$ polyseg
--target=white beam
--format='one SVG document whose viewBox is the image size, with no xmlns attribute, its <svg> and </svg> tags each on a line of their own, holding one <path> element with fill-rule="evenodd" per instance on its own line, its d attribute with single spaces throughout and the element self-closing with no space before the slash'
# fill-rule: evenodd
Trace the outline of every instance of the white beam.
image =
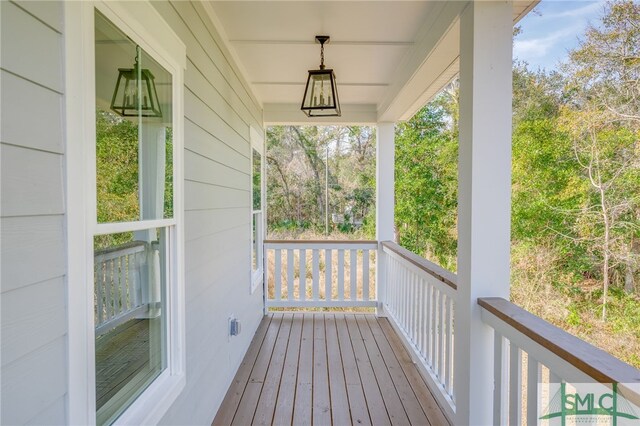
<svg viewBox="0 0 640 426">
<path fill-rule="evenodd" d="M 509 297 L 511 156 L 512 49 L 513 7 L 511 2 L 484 1 L 470 3 L 460 16 L 460 114 L 458 222 L 458 298 L 456 312 L 455 360 L 456 424 L 492 424 L 493 364 L 493 335 L 490 327 L 483 323 L 477 298 L 491 296 Z"/>
<path fill-rule="evenodd" d="M 376 137 L 376 241 L 395 241 L 394 222 L 394 205 L 395 141 L 395 123 L 378 123 Z M 383 308 L 385 299 L 386 275 L 386 265 L 381 246 L 378 251 L 378 260 L 376 264 L 376 293 L 378 301 L 377 315 L 384 315 Z"/>
<path fill-rule="evenodd" d="M 432 10 L 425 21 L 416 39 L 416 43 L 412 46 L 398 66 L 394 78 L 385 97 L 379 105 L 378 112 L 378 121 L 390 121 L 407 120 L 457 74 L 458 41 L 457 24 L 459 16 L 465 5 L 465 1 L 452 1 L 450 2 L 435 2 Z"/>
<path fill-rule="evenodd" d="M 263 116 L 265 125 L 339 125 L 375 125 L 377 118 L 377 111 L 375 105 L 365 104 L 346 104 L 341 105 L 342 117 L 317 117 L 309 118 L 300 110 L 301 104 L 272 104 L 268 103 L 264 105 Z"/>
</svg>

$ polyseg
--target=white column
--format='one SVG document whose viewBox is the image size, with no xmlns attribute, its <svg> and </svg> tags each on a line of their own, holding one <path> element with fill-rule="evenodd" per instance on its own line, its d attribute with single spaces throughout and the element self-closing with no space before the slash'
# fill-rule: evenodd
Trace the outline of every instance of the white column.
<svg viewBox="0 0 640 426">
<path fill-rule="evenodd" d="M 460 29 L 460 83 L 458 237 L 458 298 L 456 311 L 455 362 L 456 424 L 486 425 L 492 424 L 493 366 L 493 332 L 482 322 L 477 298 L 490 296 L 509 298 L 511 157 L 512 76 L 512 2 L 472 1 L 461 15 Z"/>
<path fill-rule="evenodd" d="M 395 123 L 378 123 L 377 127 L 376 154 L 376 238 L 378 242 L 394 240 L 394 182 L 395 160 Z M 386 262 L 381 248 L 379 248 L 376 266 L 376 293 L 378 301 L 377 314 L 384 315 L 383 308 L 385 297 L 385 268 Z"/>
</svg>

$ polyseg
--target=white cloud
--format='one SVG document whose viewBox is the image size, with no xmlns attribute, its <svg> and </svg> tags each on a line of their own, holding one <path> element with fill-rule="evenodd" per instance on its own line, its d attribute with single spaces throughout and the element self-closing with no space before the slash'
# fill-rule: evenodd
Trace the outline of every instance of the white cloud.
<svg viewBox="0 0 640 426">
<path fill-rule="evenodd" d="M 587 4 L 586 5 L 576 9 L 560 11 L 555 13 L 551 13 L 547 14 L 543 13 L 541 17 L 548 19 L 571 18 L 577 18 L 583 16 L 588 16 L 601 11 L 605 1 L 601 0 L 596 2 Z"/>
<path fill-rule="evenodd" d="M 542 57 L 546 55 L 563 40 L 569 37 L 577 36 L 580 27 L 573 26 L 552 33 L 546 36 L 537 38 L 533 38 L 525 40 L 515 40 L 513 51 L 515 57 Z"/>
</svg>

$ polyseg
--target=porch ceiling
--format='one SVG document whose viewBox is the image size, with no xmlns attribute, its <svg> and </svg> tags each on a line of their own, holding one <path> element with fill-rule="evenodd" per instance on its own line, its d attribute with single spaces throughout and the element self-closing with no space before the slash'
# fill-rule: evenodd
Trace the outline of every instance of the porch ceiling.
<svg viewBox="0 0 640 426">
<path fill-rule="evenodd" d="M 341 119 L 327 118 L 333 122 L 369 123 L 407 119 L 456 75 L 459 44 L 457 18 L 468 2 L 460 1 L 208 1 L 205 6 L 256 98 L 263 105 L 266 123 L 317 123 L 316 119 L 309 119 L 299 110 L 308 71 L 319 66 L 319 46 L 314 41 L 315 34 L 331 35 L 331 42 L 325 47 L 325 62 L 336 74 L 343 114 Z M 525 15 L 538 1 L 527 0 L 514 2 L 514 22 Z"/>
</svg>

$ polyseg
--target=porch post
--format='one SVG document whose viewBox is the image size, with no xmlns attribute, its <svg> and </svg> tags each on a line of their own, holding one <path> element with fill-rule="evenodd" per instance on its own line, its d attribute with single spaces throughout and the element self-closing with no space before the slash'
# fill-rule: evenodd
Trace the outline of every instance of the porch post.
<svg viewBox="0 0 640 426">
<path fill-rule="evenodd" d="M 376 158 L 376 240 L 380 242 L 394 239 L 394 186 L 395 146 L 394 142 L 395 134 L 395 123 L 377 123 Z M 377 312 L 379 316 L 384 315 L 383 307 L 385 296 L 386 260 L 379 244 L 376 266 L 376 293 L 378 301 Z"/>
<path fill-rule="evenodd" d="M 458 248 L 458 297 L 456 310 L 455 361 L 456 424 L 477 425 L 492 424 L 493 380 L 493 335 L 490 328 L 482 322 L 477 298 L 491 296 L 509 298 L 511 157 L 512 71 L 512 2 L 471 1 L 462 13 L 460 25 L 460 102 L 459 143 Z"/>
</svg>

